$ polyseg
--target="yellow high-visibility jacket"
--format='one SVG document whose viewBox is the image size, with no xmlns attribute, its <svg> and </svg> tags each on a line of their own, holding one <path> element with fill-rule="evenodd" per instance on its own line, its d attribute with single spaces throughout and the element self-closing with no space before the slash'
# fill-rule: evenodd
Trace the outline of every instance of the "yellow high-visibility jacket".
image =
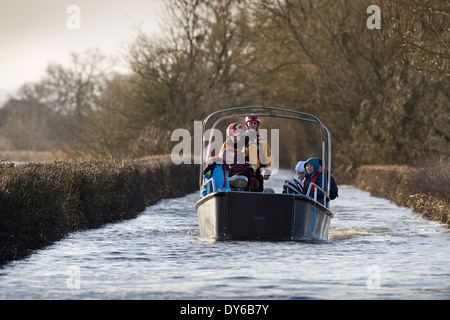
<svg viewBox="0 0 450 320">
<path fill-rule="evenodd" d="M 230 139 L 224 142 L 221 148 L 221 155 L 225 149 L 230 148 L 234 150 L 236 154 L 235 159 L 237 164 L 247 164 L 256 172 L 260 168 L 265 168 L 265 174 L 270 175 L 271 167 L 273 160 L 270 145 L 266 139 L 262 139 L 254 135 L 250 135 L 245 139 L 248 144 L 242 143 L 238 143 L 236 147 Z"/>
</svg>

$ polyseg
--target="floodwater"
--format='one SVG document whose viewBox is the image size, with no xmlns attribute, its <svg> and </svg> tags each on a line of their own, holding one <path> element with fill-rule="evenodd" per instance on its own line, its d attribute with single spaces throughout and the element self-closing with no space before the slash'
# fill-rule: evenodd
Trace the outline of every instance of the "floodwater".
<svg viewBox="0 0 450 320">
<path fill-rule="evenodd" d="M 26 259 L 12 262 L 0 269 L 0 299 L 450 299 L 450 232 L 438 223 L 424 219 L 409 209 L 396 206 L 387 200 L 373 197 L 369 194 L 349 186 L 340 186 L 338 199 L 331 203 L 335 217 L 332 222 L 328 241 L 283 242 L 207 241 L 201 239 L 194 205 L 198 198 L 198 192 L 181 198 L 164 200 L 148 208 L 135 219 L 108 225 L 100 229 L 73 233 L 51 246 L 36 252 Z M 269 185 L 280 191 L 282 183 L 294 173 L 281 171 L 269 180 Z"/>
</svg>

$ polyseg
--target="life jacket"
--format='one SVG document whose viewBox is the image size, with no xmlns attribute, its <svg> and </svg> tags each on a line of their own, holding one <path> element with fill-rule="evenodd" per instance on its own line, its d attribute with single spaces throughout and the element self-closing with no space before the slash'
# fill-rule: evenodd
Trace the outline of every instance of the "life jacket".
<svg viewBox="0 0 450 320">
<path fill-rule="evenodd" d="M 234 159 L 234 163 L 237 164 L 243 164 L 238 162 L 238 155 L 243 153 L 245 155 L 244 160 L 244 164 L 249 165 L 250 165 L 250 158 L 248 150 L 249 146 L 249 136 L 246 135 L 244 138 L 244 145 L 240 151 L 238 148 L 238 143 L 233 142 L 233 147 L 235 151 Z M 259 146 L 260 146 L 259 134 L 257 134 L 257 139 L 256 143 L 257 149 L 257 158 L 260 163 L 261 163 Z"/>
<path fill-rule="evenodd" d="M 247 134 L 245 137 L 245 162 L 246 164 L 250 164 L 250 159 L 249 152 L 247 152 L 247 151 L 249 147 L 249 140 L 250 138 Z M 262 167 L 260 155 L 260 138 L 258 133 L 256 136 L 257 155 L 257 158 L 259 162 L 261 167 Z"/>
<path fill-rule="evenodd" d="M 337 198 L 338 196 L 338 187 L 333 176 L 331 176 L 331 180 L 329 194 L 329 200 L 333 200 Z M 317 184 L 316 182 L 321 173 L 322 172 L 316 172 L 316 174 L 311 178 L 311 182 Z M 306 189 L 306 177 L 303 181 L 303 188 L 306 195 L 307 190 Z M 316 187 L 312 186 L 310 191 L 310 195 L 314 193 L 315 188 Z M 328 173 L 328 168 L 327 171 Z"/>
<path fill-rule="evenodd" d="M 323 173 L 321 172 L 317 171 L 311 179 L 311 183 L 317 184 L 317 181 L 318 177 Z M 304 178 L 303 183 L 303 189 L 305 193 L 305 195 L 308 190 L 306 188 L 306 178 Z M 310 195 L 313 194 L 314 194 L 315 188 L 314 186 L 311 186 Z"/>
<path fill-rule="evenodd" d="M 250 136 L 246 135 L 242 142 L 236 143 L 229 138 L 225 141 L 221 148 L 221 152 L 230 146 L 235 152 L 233 166 L 238 165 L 246 165 L 246 167 L 254 166 L 255 173 L 260 174 L 260 168 L 269 167 L 271 166 L 271 162 L 270 147 L 265 139 L 261 139 L 260 135 L 256 134 L 254 142 L 256 146 L 256 159 L 251 159 L 250 152 Z M 267 154 L 265 155 L 263 150 L 261 150 L 264 146 L 268 149 L 265 149 Z M 258 163 L 251 163 L 249 162 L 256 160 Z"/>
<path fill-rule="evenodd" d="M 208 161 L 208 164 L 202 173 L 207 174 L 212 178 L 214 170 L 218 164 L 221 164 L 222 166 L 224 178 L 224 182 L 223 187 L 226 187 L 227 181 L 227 165 L 223 163 L 222 159 L 218 156 L 213 156 L 215 157 L 211 157 Z"/>
</svg>

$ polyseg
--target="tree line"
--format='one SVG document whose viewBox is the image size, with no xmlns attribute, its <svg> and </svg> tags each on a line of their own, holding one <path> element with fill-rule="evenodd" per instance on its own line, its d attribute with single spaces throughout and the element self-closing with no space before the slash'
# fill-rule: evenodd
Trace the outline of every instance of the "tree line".
<svg viewBox="0 0 450 320">
<path fill-rule="evenodd" d="M 44 149 L 54 147 L 62 147 L 96 157 L 133 158 L 170 152 L 174 144 L 169 140 L 173 129 L 184 128 L 193 131 L 193 122 L 218 109 L 246 105 L 264 105 L 288 108 L 315 114 L 326 124 L 333 135 L 333 166 L 343 173 L 364 164 L 417 164 L 425 159 L 448 160 L 450 135 L 449 60 L 448 0 L 391 1 L 383 0 L 377 2 L 381 12 L 381 29 L 369 29 L 366 24 L 370 1 L 348 0 L 212 0 L 168 0 L 166 4 L 167 16 L 163 34 L 157 38 L 138 31 L 124 56 L 131 69 L 130 74 L 113 74 L 108 59 L 97 50 L 72 54 L 71 66 L 49 65 L 43 78 L 38 82 L 25 84 L 14 99 L 9 100 L 0 111 L 0 147 Z M 292 166 L 297 160 L 309 157 L 317 142 L 308 129 L 287 125 L 282 127 L 287 133 L 281 141 L 282 166 Z M 263 127 L 277 127 L 278 123 L 265 121 Z M 30 123 L 36 127 L 30 135 Z"/>
</svg>

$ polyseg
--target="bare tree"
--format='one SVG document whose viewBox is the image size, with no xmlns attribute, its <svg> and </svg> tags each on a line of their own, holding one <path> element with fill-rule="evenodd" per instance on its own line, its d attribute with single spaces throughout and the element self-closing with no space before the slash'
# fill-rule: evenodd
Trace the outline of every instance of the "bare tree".
<svg viewBox="0 0 450 320">
<path fill-rule="evenodd" d="M 71 53 L 71 64 L 67 67 L 56 64 L 51 64 L 47 67 L 45 75 L 41 81 L 31 84 L 25 84 L 20 90 L 19 95 L 26 98 L 34 99 L 55 111 L 71 116 L 80 117 L 89 109 L 95 107 L 96 101 L 100 95 L 106 80 L 111 65 L 107 61 L 106 57 L 101 54 L 99 50 L 89 50 L 81 54 L 77 53 Z"/>
<path fill-rule="evenodd" d="M 92 133 L 96 131 L 106 130 L 110 124 L 101 119 L 111 116 L 113 105 L 117 105 L 116 101 L 107 98 L 106 88 L 111 85 L 110 77 L 112 63 L 98 50 L 89 50 L 83 53 L 71 53 L 71 63 L 68 67 L 51 63 L 47 68 L 43 79 L 35 83 L 24 84 L 19 92 L 19 97 L 27 101 L 32 101 L 38 104 L 43 105 L 59 114 L 59 116 L 67 119 L 63 132 L 54 133 L 65 137 L 68 143 L 81 150 L 93 154 L 107 154 L 107 150 L 111 150 L 112 146 L 101 139 L 100 135 Z M 117 101 L 121 101 L 117 95 Z"/>
<path fill-rule="evenodd" d="M 199 1 L 194 0 L 178 1 L 172 0 L 167 3 L 168 17 L 167 27 L 163 42 L 148 37 L 141 32 L 130 49 L 129 60 L 132 69 L 135 73 L 136 91 L 134 95 L 136 98 L 133 112 L 129 114 L 134 117 L 146 133 L 155 132 L 147 128 L 161 128 L 162 134 L 169 138 L 171 130 L 181 127 L 192 128 L 194 120 L 202 119 L 206 112 L 217 105 L 224 105 L 239 96 L 239 87 L 235 86 L 235 52 L 233 52 L 233 42 L 236 29 L 234 18 L 239 11 L 240 2 L 231 0 L 225 1 Z"/>
</svg>

